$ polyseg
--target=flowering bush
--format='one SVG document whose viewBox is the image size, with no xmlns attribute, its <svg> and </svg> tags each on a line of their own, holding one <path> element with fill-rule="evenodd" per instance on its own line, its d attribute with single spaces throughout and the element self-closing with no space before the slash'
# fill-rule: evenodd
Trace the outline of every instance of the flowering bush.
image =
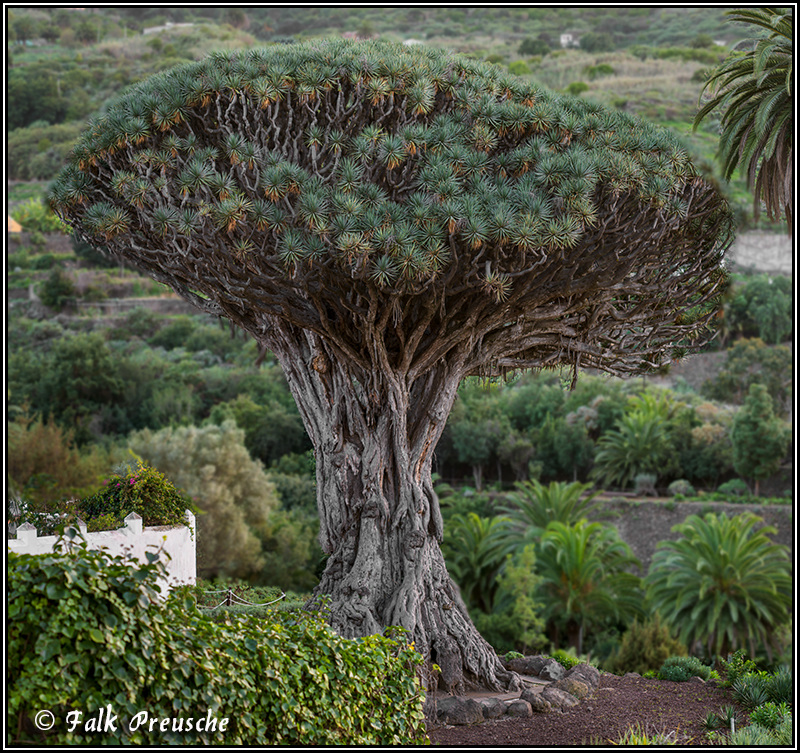
<svg viewBox="0 0 800 753">
<path fill-rule="evenodd" d="M 192 501 L 182 493 L 157 470 L 148 466 L 138 459 L 136 467 L 111 477 L 100 491 L 79 501 L 76 506 L 76 513 L 85 519 L 90 530 L 121 527 L 126 516 L 133 511 L 142 516 L 144 526 L 165 525 L 181 525 L 184 521 L 185 510 L 194 508 Z"/>
</svg>

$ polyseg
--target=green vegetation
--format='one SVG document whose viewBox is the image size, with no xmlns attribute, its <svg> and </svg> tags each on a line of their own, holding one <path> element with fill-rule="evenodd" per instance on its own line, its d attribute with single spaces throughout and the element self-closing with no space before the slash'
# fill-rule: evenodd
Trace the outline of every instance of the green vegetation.
<svg viewBox="0 0 800 753">
<path fill-rule="evenodd" d="M 252 459 L 244 444 L 244 433 L 230 420 L 218 425 L 210 423 L 202 427 L 187 426 L 161 429 L 157 433 L 147 429 L 131 434 L 128 441 L 133 450 L 163 472 L 190 495 L 198 509 L 198 573 L 205 578 L 251 578 L 253 582 L 280 585 L 287 589 L 301 590 L 312 587 L 316 583 L 310 572 L 321 554 L 312 539 L 316 529 L 306 515 L 283 509 L 276 489 L 260 462 Z"/>
<path fill-rule="evenodd" d="M 213 745 L 219 743 L 245 745 L 403 745 L 424 741 L 421 709 L 424 697 L 416 674 L 422 658 L 399 635 L 395 638 L 378 635 L 358 640 L 344 639 L 329 629 L 320 617 L 295 611 L 264 620 L 232 615 L 219 624 L 197 610 L 191 597 L 178 591 L 163 602 L 158 597 L 157 577 L 163 572 L 156 555 L 149 553 L 150 564 L 139 566 L 103 552 L 78 549 L 76 553 L 33 556 L 9 554 L 8 620 L 9 662 L 8 744 L 67 745 L 93 744 L 134 745 Z M 80 711 L 84 722 L 110 703 L 118 716 L 130 721 L 140 711 L 156 719 L 212 717 L 227 726 L 204 730 L 143 725 L 129 731 L 121 723 L 97 732 L 81 723 L 71 732 L 66 722 L 69 711 Z M 50 732 L 38 732 L 28 716 L 41 707 L 50 710 L 58 721 Z"/>
<path fill-rule="evenodd" d="M 681 640 L 690 645 L 697 641 L 706 645 L 709 655 L 721 655 L 747 645 L 753 654 L 756 639 L 769 650 L 776 629 L 787 619 L 791 600 L 790 562 L 785 548 L 773 544 L 767 535 L 775 531 L 769 527 L 754 528 L 760 519 L 752 513 L 743 513 L 732 518 L 725 515 L 692 516 L 673 529 L 682 533 L 680 540 L 660 543 L 645 581 L 648 600 L 669 626 L 680 633 Z"/>
<path fill-rule="evenodd" d="M 510 369 L 561 364 L 623 374 L 638 373 L 704 343 L 723 278 L 722 255 L 732 239 L 732 216 L 721 193 L 698 174 L 682 145 L 669 132 L 596 105 L 566 98 L 507 76 L 495 67 L 422 47 L 338 40 L 216 54 L 147 79 L 109 103 L 106 114 L 85 131 L 48 195 L 51 207 L 84 239 L 138 265 L 210 315 L 223 315 L 249 333 L 281 363 L 316 453 L 321 547 L 330 556 L 317 591 L 332 596 L 334 624 L 346 635 L 360 635 L 399 621 L 433 652 L 440 637 L 459 646 L 450 668 L 459 686 L 462 670 L 493 684 L 500 667 L 470 623 L 450 612 L 455 595 L 441 555 L 439 502 L 430 490 L 431 451 L 441 436 L 459 384 L 466 376 L 503 374 Z M 481 488 L 481 457 L 495 448 L 495 426 L 487 433 L 453 431 L 453 443 L 475 470 L 476 487 Z M 635 298 L 619 297 L 622 282 L 638 291 Z M 372 584 L 366 592 L 350 586 L 365 579 Z M 373 581 L 378 566 L 387 576 Z"/>
<path fill-rule="evenodd" d="M 574 646 L 579 654 L 583 652 L 584 635 L 590 627 L 608 618 L 623 621 L 642 615 L 642 597 L 639 578 L 629 571 L 638 564 L 627 544 L 621 540 L 615 528 L 583 519 L 572 525 L 555 522 L 549 524 L 541 539 L 541 596 L 543 603 L 543 611 L 554 631 L 554 643 L 559 646 L 559 631 L 565 631 L 570 645 Z"/>
<path fill-rule="evenodd" d="M 770 347 L 758 338 L 737 340 L 726 352 L 723 368 L 713 381 L 704 384 L 701 390 L 703 394 L 713 399 L 742 405 L 754 383 L 763 385 L 772 399 L 774 411 L 779 415 L 785 415 L 792 390 L 793 361 L 791 350 L 785 346 Z"/>
<path fill-rule="evenodd" d="M 643 622 L 636 618 L 623 635 L 618 650 L 603 665 L 608 671 L 618 674 L 633 672 L 643 675 L 649 672 L 657 672 L 670 657 L 686 655 L 686 647 L 672 635 L 671 630 L 664 624 L 657 613 Z"/>
<path fill-rule="evenodd" d="M 388 39 L 420 38 L 433 45 L 462 50 L 478 61 L 491 58 L 523 79 L 645 117 L 676 132 L 706 176 L 724 178 L 713 158 L 719 142 L 714 112 L 690 130 L 701 90 L 728 49 L 706 44 L 711 40 L 739 41 L 740 31 L 717 9 L 527 8 L 409 9 L 321 8 L 314 13 L 284 7 L 246 9 L 246 22 L 220 8 L 136 8 L 82 12 L 14 8 L 9 13 L 9 93 L 8 174 L 8 192 L 9 212 L 28 232 L 8 239 L 7 286 L 17 294 L 32 287 L 48 310 L 27 301 L 11 302 L 7 327 L 9 510 L 17 522 L 32 521 L 42 535 L 53 530 L 52 512 L 70 512 L 69 502 L 108 492 L 101 484 L 134 447 L 198 506 L 199 547 L 211 588 L 238 574 L 251 590 L 267 584 L 308 594 L 318 582 L 326 561 L 317 541 L 316 466 L 302 419 L 274 357 L 212 315 L 161 314 L 143 307 L 111 315 L 86 305 L 109 299 L 163 294 L 166 290 L 76 239 L 67 251 L 60 223 L 42 201 L 44 188 L 64 163 L 86 122 L 124 88 L 175 64 L 199 59 L 212 49 L 245 49 L 361 29 Z M 582 648 L 614 672 L 658 670 L 667 657 L 687 651 L 678 627 L 644 601 L 644 613 L 591 608 L 592 613 L 559 620 L 553 588 L 555 550 L 532 543 L 554 520 L 571 529 L 587 514 L 597 515 L 597 485 L 630 490 L 641 472 L 656 474 L 655 489 L 673 495 L 675 509 L 685 501 L 791 505 L 790 484 L 758 482 L 770 497 L 753 496 L 741 477 L 753 482 L 780 460 L 789 424 L 779 421 L 791 403 L 793 330 L 792 280 L 765 274 L 734 274 L 724 298 L 716 344 L 725 351 L 723 370 L 697 391 L 679 381 L 667 392 L 645 380 L 625 381 L 582 374 L 573 391 L 564 389 L 570 376 L 551 371 L 514 375 L 505 383 L 465 380 L 434 457 L 442 503 L 446 560 L 479 631 L 496 650 L 555 651 L 579 642 L 577 625 L 583 619 Z M 565 28 L 613 34 L 612 50 L 560 49 L 558 34 Z M 725 186 L 741 228 L 775 226 L 752 218 L 744 177 Z M 750 632 L 739 640 L 755 658 L 773 650 L 766 633 L 740 611 L 735 620 Z M 776 740 L 792 727 L 785 714 L 777 727 L 747 727 L 736 740 Z M 781 589 L 785 568 L 765 534 L 756 548 Z M 772 418 L 763 409 L 747 427 L 744 420 L 753 413 L 752 384 L 763 384 L 772 400 Z M 768 629 L 779 637 L 788 615 L 781 592 Z M 663 391 L 671 410 L 646 414 L 643 405 Z M 769 463 L 753 465 L 770 443 L 758 437 L 779 438 Z M 230 631 L 238 617 L 202 615 Z M 195 24 L 142 34 L 141 29 L 170 22 Z M 738 673 L 729 665 L 728 679 L 755 672 L 755 664 Z M 264 619 L 265 608 L 237 608 Z M 613 524 L 594 535 L 613 539 Z M 714 606 L 697 621 L 712 622 Z M 677 571 L 698 565 L 689 557 Z M 648 435 L 652 452 L 639 452 Z M 89 636 L 80 649 L 96 647 Z"/>
<path fill-rule="evenodd" d="M 597 492 L 591 492 L 591 484 L 551 482 L 547 487 L 535 479 L 524 482 L 516 482 L 515 487 L 516 491 L 505 496 L 508 502 L 504 510 L 516 528 L 523 536 L 533 540 L 540 536 L 551 523 L 558 522 L 567 525 L 574 525 L 584 517 L 598 509 L 599 503 L 595 499 Z"/>
<path fill-rule="evenodd" d="M 741 475 L 755 480 L 755 493 L 758 494 L 758 485 L 760 480 L 768 477 L 777 471 L 791 441 L 791 430 L 784 421 L 775 416 L 767 388 L 762 384 L 752 384 L 743 405 L 734 418 L 731 434 L 734 467 Z"/>
<path fill-rule="evenodd" d="M 75 504 L 75 513 L 87 522 L 91 531 L 93 520 L 102 516 L 110 516 L 115 524 L 108 527 L 115 528 L 121 527 L 126 516 L 132 512 L 140 515 L 144 526 L 173 526 L 185 524 L 185 512 L 193 508 L 191 501 L 177 491 L 174 485 L 159 472 L 138 459 L 135 466 L 127 468 L 122 472 L 112 476 L 105 482 L 103 491 L 80 500 Z"/>
<path fill-rule="evenodd" d="M 749 51 L 729 56 L 707 80 L 704 89 L 710 90 L 712 95 L 695 116 L 695 126 L 711 113 L 722 109 L 720 124 L 721 128 L 718 156 L 723 165 L 723 175 L 728 180 L 737 168 L 747 176 L 748 187 L 754 192 L 754 209 L 757 217 L 762 201 L 771 219 L 784 218 L 790 231 L 792 223 L 792 152 L 794 128 L 794 104 L 791 90 L 793 66 L 793 12 L 785 8 L 747 8 L 727 12 L 731 19 L 750 26 L 751 32 L 757 34 Z"/>
<path fill-rule="evenodd" d="M 91 15 L 72 9 L 12 9 L 8 18 L 10 58 L 8 160 L 9 176 L 17 180 L 49 180 L 54 176 L 81 129 L 83 121 L 100 110 L 104 102 L 124 88 L 173 65 L 199 59 L 213 50 L 234 49 L 365 31 L 395 42 L 413 38 L 435 47 L 449 47 L 483 60 L 495 55 L 510 63 L 524 62 L 531 72 L 518 71 L 551 88 L 562 89 L 588 75 L 592 85 L 586 95 L 674 126 L 681 137 L 700 147 L 700 161 L 711 165 L 717 142 L 713 120 L 693 135 L 690 126 L 705 78 L 697 75 L 723 60 L 726 48 L 707 45 L 709 39 L 731 44 L 741 40 L 741 31 L 725 17 L 725 8 L 563 8 L 517 9 L 470 8 L 463 12 L 447 8 L 409 9 L 320 8 L 310 12 L 301 8 L 248 8 L 241 19 L 216 8 L 163 8 L 94 9 Z M 611 39 L 614 51 L 589 53 L 579 49 L 561 49 L 559 37 L 564 30 Z M 732 186 L 738 215 L 749 218 L 751 200 L 741 179 Z M 551 65 L 569 64 L 571 73 L 553 80 Z"/>
<path fill-rule="evenodd" d="M 693 656 L 671 656 L 666 659 L 658 672 L 658 679 L 676 682 L 685 682 L 694 677 L 699 677 L 704 680 L 708 680 L 711 675 L 711 668 L 701 663 L 700 660 Z"/>
<path fill-rule="evenodd" d="M 641 725 L 640 723 L 629 729 L 612 744 L 622 746 L 647 745 L 660 746 L 666 746 L 677 745 L 674 735 L 666 731 L 652 731 Z M 596 741 L 599 746 L 607 741 Z"/>
</svg>

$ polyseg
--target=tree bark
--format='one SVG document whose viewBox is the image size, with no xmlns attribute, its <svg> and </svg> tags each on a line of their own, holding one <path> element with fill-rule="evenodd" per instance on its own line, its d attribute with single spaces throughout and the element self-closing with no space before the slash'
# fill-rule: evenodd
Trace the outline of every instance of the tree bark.
<svg viewBox="0 0 800 753">
<path fill-rule="evenodd" d="M 473 626 L 457 588 L 449 576 L 440 547 L 444 526 L 431 478 L 432 456 L 456 395 L 461 376 L 459 369 L 443 365 L 410 383 L 405 375 L 389 369 L 361 370 L 353 361 L 339 357 L 330 343 L 308 332 L 284 338 L 274 331 L 266 344 L 280 361 L 315 449 L 321 548 L 330 558 L 308 608 L 319 605 L 321 597 L 326 597 L 332 627 L 348 638 L 380 633 L 388 626 L 402 626 L 428 665 L 439 665 L 439 676 L 429 675 L 454 694 L 471 687 L 513 688 L 519 679 L 502 668 L 494 651 Z"/>
</svg>

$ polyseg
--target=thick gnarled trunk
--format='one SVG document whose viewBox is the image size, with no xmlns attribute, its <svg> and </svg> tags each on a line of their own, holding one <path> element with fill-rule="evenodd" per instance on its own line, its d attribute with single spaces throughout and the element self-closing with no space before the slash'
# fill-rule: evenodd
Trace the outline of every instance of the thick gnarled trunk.
<svg viewBox="0 0 800 753">
<path fill-rule="evenodd" d="M 474 628 L 456 588 L 449 576 L 440 547 L 443 530 L 438 501 L 430 478 L 433 452 L 454 401 L 460 377 L 457 371 L 444 367 L 411 385 L 398 373 L 382 371 L 359 372 L 329 351 L 321 340 L 310 335 L 278 347 L 274 341 L 269 345 L 281 362 L 315 448 L 321 545 L 330 558 L 314 596 L 328 597 L 331 624 L 341 635 L 356 637 L 379 633 L 388 625 L 403 627 L 428 662 L 441 668 L 441 685 L 453 693 L 471 685 L 506 687 L 516 679 L 501 667 L 493 650 Z"/>
</svg>

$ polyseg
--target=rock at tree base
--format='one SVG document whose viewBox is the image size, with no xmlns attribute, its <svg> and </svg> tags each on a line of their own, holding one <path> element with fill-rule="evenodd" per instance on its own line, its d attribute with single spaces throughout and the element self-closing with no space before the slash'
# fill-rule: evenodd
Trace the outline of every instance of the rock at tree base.
<svg viewBox="0 0 800 753">
<path fill-rule="evenodd" d="M 533 714 L 532 705 L 527 701 L 522 699 L 518 699 L 508 703 L 506 709 L 507 714 L 512 717 L 531 717 Z"/>
<path fill-rule="evenodd" d="M 532 711 L 539 713 L 546 713 L 552 709 L 552 705 L 542 696 L 541 692 L 537 692 L 526 688 L 521 695 L 521 699 L 527 701 L 531 707 Z"/>
<path fill-rule="evenodd" d="M 589 695 L 590 690 L 587 684 L 575 678 L 566 677 L 557 681 L 549 687 L 566 692 L 580 701 Z"/>
<path fill-rule="evenodd" d="M 551 686 L 547 686 L 541 694 L 544 699 L 550 703 L 552 707 L 560 709 L 568 708 L 578 704 L 579 700 L 569 693 Z"/>
<path fill-rule="evenodd" d="M 566 672 L 565 677 L 577 680 L 587 685 L 590 691 L 596 690 L 600 684 L 600 673 L 598 669 L 588 664 L 578 664 Z"/>
<path fill-rule="evenodd" d="M 437 711 L 437 718 L 440 723 L 451 725 L 467 725 L 480 723 L 484 721 L 484 715 L 481 704 L 474 700 L 457 696 L 453 696 L 439 700 Z"/>
</svg>

